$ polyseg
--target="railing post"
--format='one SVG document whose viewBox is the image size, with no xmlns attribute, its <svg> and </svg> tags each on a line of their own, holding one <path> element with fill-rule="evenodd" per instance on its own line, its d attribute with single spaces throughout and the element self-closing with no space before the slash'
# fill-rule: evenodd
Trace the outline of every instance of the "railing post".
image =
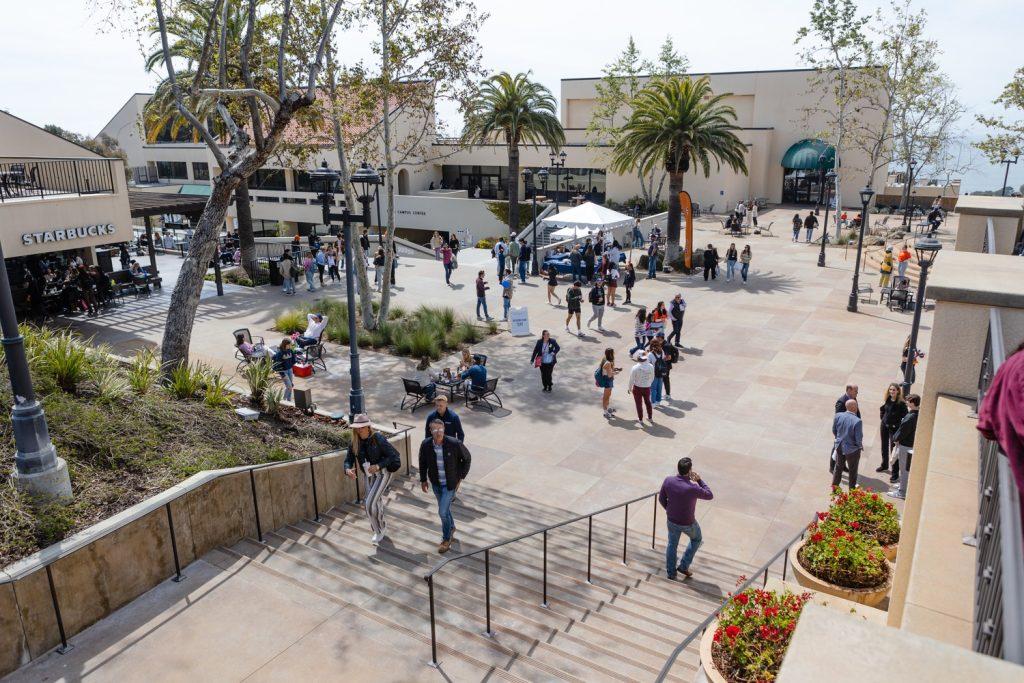
<svg viewBox="0 0 1024 683">
<path fill-rule="evenodd" d="M 592 515 L 588 517 L 588 534 L 587 557 L 587 583 L 591 583 L 591 571 L 592 549 L 592 527 L 593 517 Z"/>
<path fill-rule="evenodd" d="M 785 581 L 786 579 L 788 560 L 788 556 L 789 550 L 792 544 L 786 547 L 786 551 L 783 554 L 783 563 L 782 580 Z"/>
<path fill-rule="evenodd" d="M 117 192 L 114 184 L 113 175 L 113 160 L 109 159 L 107 161 L 108 173 L 110 181 L 110 188 L 112 193 Z"/>
<path fill-rule="evenodd" d="M 656 523 L 657 515 L 658 499 L 658 495 L 656 492 L 653 496 L 653 509 L 652 532 L 651 546 L 652 550 L 655 549 L 656 537 Z"/>
<path fill-rule="evenodd" d="M 489 549 L 485 551 L 485 593 L 486 607 L 486 629 L 485 634 L 489 637 L 493 636 L 491 628 L 491 615 L 490 592 L 490 580 L 489 557 Z"/>
<path fill-rule="evenodd" d="M 764 572 L 763 581 L 763 587 L 766 587 L 767 582 L 768 578 L 768 569 L 767 565 Z"/>
<path fill-rule="evenodd" d="M 255 515 L 255 521 L 257 529 L 258 538 L 261 543 L 263 542 L 262 532 L 259 508 L 258 504 L 256 487 L 253 469 L 249 469 L 251 488 L 253 502 Z"/>
<path fill-rule="evenodd" d="M 314 461 L 314 456 L 310 456 L 309 459 L 311 478 L 313 501 L 315 517 L 314 517 L 315 521 L 319 522 L 320 518 L 318 506 L 318 497 L 316 489 L 316 479 Z"/>
<path fill-rule="evenodd" d="M 179 556 L 176 544 L 176 537 L 173 520 L 172 512 L 170 506 L 170 501 L 165 506 L 169 530 L 176 576 L 173 580 L 180 583 L 184 578 L 181 573 Z"/>
<path fill-rule="evenodd" d="M 627 564 L 627 551 L 628 529 L 628 518 L 629 504 L 627 503 L 624 508 L 624 523 L 623 546 L 623 555 L 622 560 L 623 564 Z"/>
<path fill-rule="evenodd" d="M 71 162 L 74 173 L 74 176 L 77 193 L 80 197 L 82 193 L 81 188 L 80 176 L 79 172 L 78 163 L 74 161 Z"/>
<path fill-rule="evenodd" d="M 46 571 L 51 597 L 61 641 L 61 646 L 56 649 L 61 654 L 65 654 L 74 648 L 67 643 L 66 635 L 51 569 L 51 565 L 46 565 Z"/>
<path fill-rule="evenodd" d="M 543 535 L 543 598 L 542 607 L 548 607 L 547 592 L 547 530 L 544 530 Z"/>
<path fill-rule="evenodd" d="M 435 612 L 433 575 L 426 577 L 428 586 L 430 619 L 431 641 L 431 658 L 430 665 L 436 668 L 439 666 L 437 659 L 437 648 L 436 635 Z"/>
</svg>

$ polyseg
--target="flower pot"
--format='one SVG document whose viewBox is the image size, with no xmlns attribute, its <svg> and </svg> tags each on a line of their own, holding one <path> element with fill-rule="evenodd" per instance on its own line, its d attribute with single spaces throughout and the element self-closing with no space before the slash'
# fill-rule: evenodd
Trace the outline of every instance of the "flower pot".
<svg viewBox="0 0 1024 683">
<path fill-rule="evenodd" d="M 799 559 L 799 552 L 806 542 L 791 546 L 788 553 L 788 559 L 794 575 L 798 584 L 806 588 L 843 598 L 850 601 L 869 606 L 876 606 L 886 598 L 892 586 L 893 570 L 887 559 L 888 573 L 887 580 L 880 586 L 873 588 L 848 588 L 833 584 L 815 576 L 802 566 Z"/>
<path fill-rule="evenodd" d="M 727 679 L 719 673 L 714 663 L 712 655 L 712 646 L 714 634 L 720 622 L 716 618 L 707 628 L 701 637 L 699 650 L 702 672 L 709 683 L 729 683 Z"/>
<path fill-rule="evenodd" d="M 892 563 L 896 561 L 897 554 L 898 548 L 898 542 L 886 546 L 882 546 L 883 552 L 888 562 Z"/>
</svg>

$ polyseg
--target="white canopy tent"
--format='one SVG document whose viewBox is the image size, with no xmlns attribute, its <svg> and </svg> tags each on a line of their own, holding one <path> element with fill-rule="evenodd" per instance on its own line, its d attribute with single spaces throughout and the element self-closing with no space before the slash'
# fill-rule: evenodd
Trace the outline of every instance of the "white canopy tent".
<svg viewBox="0 0 1024 683">
<path fill-rule="evenodd" d="M 580 205 L 544 218 L 540 223 L 545 227 L 559 227 L 552 233 L 550 237 L 568 239 L 590 235 L 602 230 L 606 233 L 610 233 L 616 229 L 627 227 L 633 223 L 633 218 L 600 205 L 589 202 L 585 202 Z"/>
</svg>

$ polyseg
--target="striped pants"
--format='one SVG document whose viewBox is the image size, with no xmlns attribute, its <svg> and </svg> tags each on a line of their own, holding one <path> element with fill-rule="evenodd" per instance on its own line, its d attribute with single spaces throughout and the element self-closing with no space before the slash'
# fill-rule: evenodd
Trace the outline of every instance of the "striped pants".
<svg viewBox="0 0 1024 683">
<path fill-rule="evenodd" d="M 366 474 L 367 491 L 364 500 L 364 505 L 366 513 L 374 534 L 383 536 L 386 529 L 386 522 L 384 516 L 387 490 L 394 474 L 382 468 L 377 474 Z"/>
</svg>

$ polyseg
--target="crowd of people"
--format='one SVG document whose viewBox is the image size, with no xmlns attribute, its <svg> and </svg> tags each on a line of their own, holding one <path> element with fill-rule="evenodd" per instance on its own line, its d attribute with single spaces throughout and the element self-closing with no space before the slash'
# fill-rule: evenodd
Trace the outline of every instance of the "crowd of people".
<svg viewBox="0 0 1024 683">
<path fill-rule="evenodd" d="M 329 242 L 325 246 L 318 235 L 309 235 L 308 244 L 304 247 L 300 236 L 296 235 L 289 247 L 285 248 L 275 265 L 282 280 L 282 294 L 294 296 L 297 283 L 304 282 L 308 292 L 313 292 L 326 286 L 328 278 L 331 284 L 342 282 L 342 273 L 345 269 L 345 241 L 343 236 L 338 236 L 336 242 Z M 374 251 L 369 237 L 368 230 L 364 229 L 358 239 L 364 265 L 368 268 L 372 263 L 374 276 L 374 287 L 376 291 L 381 291 L 386 265 L 386 255 L 384 246 L 378 246 Z M 391 260 L 390 285 L 396 284 L 395 274 L 399 261 L 398 253 L 394 253 Z M 356 286 L 358 291 L 358 280 Z"/>
</svg>

